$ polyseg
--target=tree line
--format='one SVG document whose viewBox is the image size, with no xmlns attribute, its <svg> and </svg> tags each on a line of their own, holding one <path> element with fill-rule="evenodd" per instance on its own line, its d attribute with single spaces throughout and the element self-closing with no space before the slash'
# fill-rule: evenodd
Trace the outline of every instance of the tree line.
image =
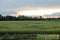
<svg viewBox="0 0 60 40">
<path fill-rule="evenodd" d="M 0 15 L 0 21 L 34 21 L 45 20 L 60 20 L 60 16 L 59 18 L 42 18 L 42 16 L 38 17 L 40 18 L 36 17 L 30 17 L 22 15 L 22 16 L 19 15 L 18 17 L 12 16 L 8 16 L 10 15 L 4 16 Z"/>
</svg>

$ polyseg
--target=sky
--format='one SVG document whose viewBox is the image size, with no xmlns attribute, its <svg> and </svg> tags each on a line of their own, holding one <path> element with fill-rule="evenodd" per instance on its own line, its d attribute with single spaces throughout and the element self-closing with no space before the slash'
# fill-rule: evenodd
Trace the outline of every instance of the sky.
<svg viewBox="0 0 60 40">
<path fill-rule="evenodd" d="M 16 12 L 19 16 L 19 14 L 22 15 L 40 15 L 47 14 L 51 14 L 55 12 L 60 12 L 60 0 L 0 0 L 0 14 L 7 15 L 16 15 Z"/>
</svg>

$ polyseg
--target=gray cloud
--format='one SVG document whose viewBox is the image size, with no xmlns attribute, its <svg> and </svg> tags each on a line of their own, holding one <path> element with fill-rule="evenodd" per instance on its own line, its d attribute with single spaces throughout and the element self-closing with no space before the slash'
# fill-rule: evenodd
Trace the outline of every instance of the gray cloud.
<svg viewBox="0 0 60 40">
<path fill-rule="evenodd" d="M 16 14 L 16 11 L 12 10 L 2 10 L 1 12 L 0 10 L 0 14 L 2 14 L 4 16 L 12 14 Z"/>
<path fill-rule="evenodd" d="M 42 7 L 47 6 L 60 6 L 60 0 L 0 0 L 0 8 L 14 8 L 15 7 L 16 8 L 26 6 L 44 6 Z"/>
<path fill-rule="evenodd" d="M 46 7 L 55 6 L 53 7 L 58 6 L 60 6 L 60 0 L 0 0 L 0 10 L 3 11 L 3 10 L 7 11 L 7 10 L 7 9 L 14 8 L 27 7 Z M 12 11 L 8 11 L 9 12 L 11 12 L 7 14 L 14 13 Z M 1 11 L 0 13 L 2 13 Z M 4 13 L 6 13 L 5 11 Z"/>
</svg>

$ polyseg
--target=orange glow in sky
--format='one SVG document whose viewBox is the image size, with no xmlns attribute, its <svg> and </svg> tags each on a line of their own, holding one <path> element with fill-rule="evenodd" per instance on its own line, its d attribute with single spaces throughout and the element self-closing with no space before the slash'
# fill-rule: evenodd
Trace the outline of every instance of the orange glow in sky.
<svg viewBox="0 0 60 40">
<path fill-rule="evenodd" d="M 29 9 L 31 10 L 27 9 L 22 9 L 24 10 L 19 10 L 18 13 L 18 15 L 23 15 L 27 16 L 38 15 L 38 16 L 48 14 L 48 15 L 56 12 L 60 12 L 60 9 Z"/>
</svg>

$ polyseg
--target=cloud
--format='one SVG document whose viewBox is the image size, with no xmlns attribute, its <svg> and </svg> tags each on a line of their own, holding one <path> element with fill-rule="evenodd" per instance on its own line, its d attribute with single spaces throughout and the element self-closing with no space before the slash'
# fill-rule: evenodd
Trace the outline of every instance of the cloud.
<svg viewBox="0 0 60 40">
<path fill-rule="evenodd" d="M 8 10 L 4 10 L 0 11 L 0 14 L 4 15 L 4 16 L 12 14 L 16 14 L 16 11 L 7 9 Z"/>
<path fill-rule="evenodd" d="M 40 6 L 38 7 L 44 6 L 42 7 L 47 6 L 45 7 L 50 6 L 60 6 L 60 0 L 0 0 L 0 8 L 16 8 L 28 6 L 34 6 L 32 7 Z"/>
<path fill-rule="evenodd" d="M 21 9 L 21 8 L 32 7 L 33 8 L 33 7 L 36 8 L 36 7 L 43 7 L 43 8 L 46 8 L 49 9 L 49 8 L 60 8 L 60 0 L 0 0 L 0 12 L 1 14 L 5 14 L 6 15 L 7 14 L 15 13 L 17 11 L 17 7 L 19 9 L 20 8 Z M 9 9 L 9 11 L 6 13 L 7 10 Z M 10 9 L 14 9 L 11 11 Z M 14 12 L 11 12 L 14 11 Z M 3 10 L 5 10 L 3 11 Z M 16 10 L 16 11 L 15 11 Z"/>
</svg>

